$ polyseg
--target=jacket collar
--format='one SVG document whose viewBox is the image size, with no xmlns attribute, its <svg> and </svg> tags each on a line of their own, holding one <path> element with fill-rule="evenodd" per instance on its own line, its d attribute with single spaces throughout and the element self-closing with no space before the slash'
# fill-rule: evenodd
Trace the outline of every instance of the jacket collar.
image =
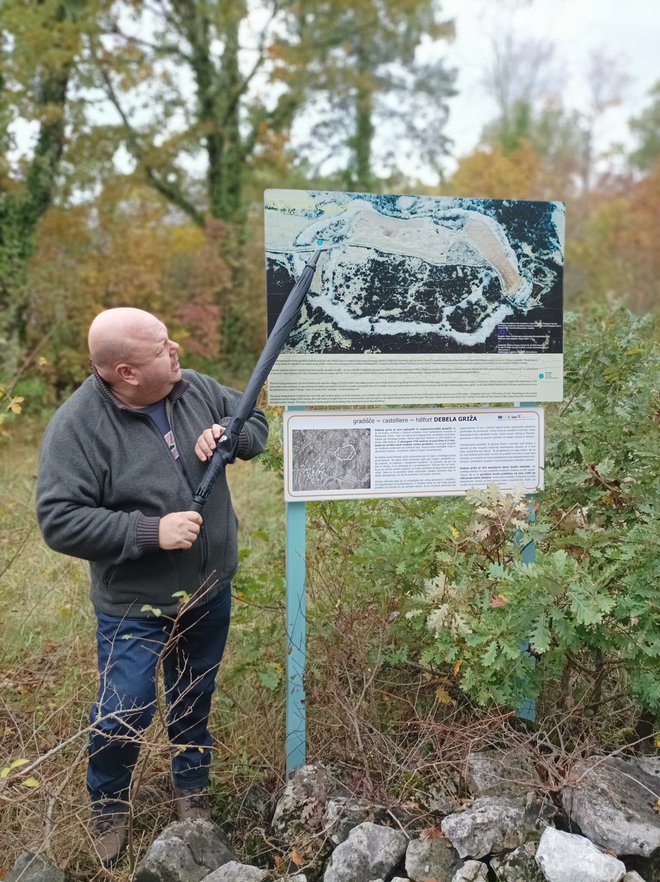
<svg viewBox="0 0 660 882">
<path fill-rule="evenodd" d="M 95 365 L 92 365 L 92 375 L 97 389 L 104 399 L 117 408 L 122 410 L 131 411 L 132 409 L 119 400 L 113 393 L 109 385 L 100 375 Z M 189 387 L 190 383 L 182 378 L 174 386 L 166 398 L 172 403 L 179 400 Z"/>
</svg>

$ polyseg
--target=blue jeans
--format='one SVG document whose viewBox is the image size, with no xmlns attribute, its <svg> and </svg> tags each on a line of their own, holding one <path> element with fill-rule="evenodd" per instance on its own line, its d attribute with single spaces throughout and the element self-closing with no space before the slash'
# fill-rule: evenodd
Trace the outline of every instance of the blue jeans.
<svg viewBox="0 0 660 882">
<path fill-rule="evenodd" d="M 112 810 L 128 800 L 132 773 L 138 759 L 141 737 L 156 712 L 156 684 L 159 662 L 163 672 L 166 721 L 172 752 L 172 773 L 175 786 L 185 790 L 200 790 L 208 783 L 213 740 L 208 730 L 208 720 L 217 671 L 223 654 L 230 622 L 231 588 L 228 582 L 213 599 L 182 614 L 174 630 L 172 621 L 163 617 L 116 617 L 96 610 L 99 683 L 98 699 L 91 709 L 87 787 L 92 803 L 103 810 Z"/>
</svg>

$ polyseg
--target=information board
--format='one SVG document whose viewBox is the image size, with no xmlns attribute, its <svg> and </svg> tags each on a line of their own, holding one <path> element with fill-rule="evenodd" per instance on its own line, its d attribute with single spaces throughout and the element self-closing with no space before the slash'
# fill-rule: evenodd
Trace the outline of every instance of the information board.
<svg viewBox="0 0 660 882">
<path fill-rule="evenodd" d="M 542 408 L 510 408 L 318 411 L 291 411 L 284 414 L 285 497 L 287 501 L 422 496 L 461 495 L 471 488 L 481 488 L 496 482 L 503 490 L 519 487 L 530 493 L 543 487 L 544 414 Z"/>
<path fill-rule="evenodd" d="M 492 403 L 523 400 L 554 401 L 562 400 L 563 352 L 562 294 L 563 274 L 564 206 L 557 202 L 544 202 L 285 190 L 268 190 L 265 194 L 265 232 L 268 317 L 272 325 L 311 252 L 322 249 L 317 270 L 299 319 L 269 377 L 269 404 L 334 406 L 386 404 Z"/>
</svg>

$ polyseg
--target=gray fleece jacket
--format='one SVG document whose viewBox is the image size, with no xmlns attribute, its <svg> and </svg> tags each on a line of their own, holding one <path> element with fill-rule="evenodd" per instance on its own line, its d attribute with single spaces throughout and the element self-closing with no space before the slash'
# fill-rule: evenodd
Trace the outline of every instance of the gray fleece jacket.
<svg viewBox="0 0 660 882">
<path fill-rule="evenodd" d="M 158 542 L 159 518 L 171 512 L 189 510 L 193 494 L 206 468 L 194 453 L 195 442 L 202 431 L 232 414 L 241 394 L 195 371 L 186 370 L 166 400 L 166 409 L 183 467 L 172 457 L 167 444 L 148 416 L 120 404 L 97 374 L 89 377 L 55 413 L 45 432 L 41 449 L 37 490 L 37 517 L 47 545 L 60 552 L 90 561 L 92 602 L 97 609 L 112 615 L 143 615 L 140 608 L 147 603 L 168 613 L 177 609 L 177 591 L 192 593 L 207 580 L 217 584 L 204 598 L 209 599 L 235 574 L 238 559 L 237 522 L 224 473 L 220 475 L 206 503 L 200 535 L 190 550 L 161 551 Z M 264 450 L 268 433 L 266 418 L 258 408 L 242 428 L 237 456 L 247 460 Z"/>
</svg>

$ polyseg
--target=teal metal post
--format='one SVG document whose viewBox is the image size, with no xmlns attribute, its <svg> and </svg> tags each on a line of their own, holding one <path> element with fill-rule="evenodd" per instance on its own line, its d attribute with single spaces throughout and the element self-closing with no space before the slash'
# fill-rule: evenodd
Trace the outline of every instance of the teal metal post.
<svg viewBox="0 0 660 882">
<path fill-rule="evenodd" d="M 287 777 L 293 771 L 305 765 L 306 759 L 306 703 L 304 681 L 306 662 L 306 502 L 286 502 L 286 620 L 287 642 L 287 692 L 286 715 L 286 767 Z M 301 407 L 287 407 L 287 410 L 301 410 Z"/>
<path fill-rule="evenodd" d="M 530 698 L 526 698 L 517 712 L 517 716 L 523 719 L 534 721 L 536 717 L 536 702 Z M 535 562 L 535 556 L 536 546 L 534 541 L 530 541 L 522 547 L 521 556 L 522 563 L 529 564 Z M 530 495 L 528 498 L 529 507 L 527 520 L 532 523 L 536 517 L 534 509 L 534 496 Z M 537 402 L 521 402 L 519 406 L 524 407 L 535 407 Z M 527 653 L 527 646 L 523 643 L 522 649 Z M 521 533 L 521 539 L 523 538 Z"/>
<path fill-rule="evenodd" d="M 523 719 L 534 721 L 536 717 L 536 703 L 534 699 L 529 698 L 525 698 L 517 712 L 517 716 Z M 521 554 L 521 559 L 524 564 L 532 564 L 535 560 L 535 555 L 536 547 L 534 541 L 530 541 L 522 547 Z M 534 496 L 528 496 L 529 507 L 527 520 L 532 523 L 535 519 L 536 515 L 533 507 L 534 503 Z M 528 654 L 527 645 L 523 644 L 521 649 Z M 521 533 L 521 539 L 523 538 Z"/>
</svg>

